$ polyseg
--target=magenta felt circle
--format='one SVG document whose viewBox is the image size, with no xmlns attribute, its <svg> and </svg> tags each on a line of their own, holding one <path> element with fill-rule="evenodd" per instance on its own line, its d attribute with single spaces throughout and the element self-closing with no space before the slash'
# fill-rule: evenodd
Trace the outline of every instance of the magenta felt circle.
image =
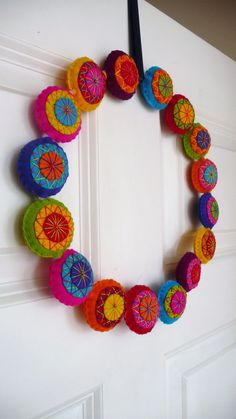
<svg viewBox="0 0 236 419">
<path fill-rule="evenodd" d="M 179 291 L 176 291 L 171 300 L 170 305 L 171 309 L 174 314 L 180 315 L 183 311 L 185 307 L 186 303 L 186 299 L 185 294 L 181 291 L 177 290 Z"/>
<path fill-rule="evenodd" d="M 38 126 L 41 131 L 49 136 L 57 142 L 70 142 L 77 136 L 81 128 L 81 114 L 74 97 L 67 89 L 60 88 L 56 86 L 51 86 L 42 91 L 41 93 L 35 101 L 34 112 L 35 119 Z"/>
<path fill-rule="evenodd" d="M 187 292 L 196 287 L 197 286 L 200 279 L 201 271 L 201 263 L 194 253 L 190 252 L 187 252 L 180 260 L 177 266 L 176 271 L 176 279 Z"/>
<path fill-rule="evenodd" d="M 85 257 L 72 249 L 71 249 L 66 251 L 61 258 L 54 260 L 50 268 L 50 286 L 55 297 L 64 304 L 72 306 L 77 306 L 84 302 L 92 289 L 94 280 L 93 276 L 93 272 L 90 264 Z"/>
</svg>

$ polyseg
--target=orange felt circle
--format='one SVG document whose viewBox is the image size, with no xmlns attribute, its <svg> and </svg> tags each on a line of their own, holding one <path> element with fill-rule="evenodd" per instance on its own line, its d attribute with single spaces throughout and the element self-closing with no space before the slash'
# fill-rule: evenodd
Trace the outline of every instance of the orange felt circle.
<svg viewBox="0 0 236 419">
<path fill-rule="evenodd" d="M 86 320 L 90 327 L 97 331 L 103 332 L 108 331 L 114 328 L 114 325 L 113 325 L 109 327 L 105 327 L 98 322 L 96 314 L 96 306 L 99 295 L 102 291 L 104 288 L 115 287 L 119 288 L 124 292 L 125 292 L 123 286 L 122 288 L 121 284 L 111 279 L 104 279 L 106 280 L 101 280 L 95 283 L 94 286 L 87 299 L 85 300 L 83 308 Z"/>
</svg>

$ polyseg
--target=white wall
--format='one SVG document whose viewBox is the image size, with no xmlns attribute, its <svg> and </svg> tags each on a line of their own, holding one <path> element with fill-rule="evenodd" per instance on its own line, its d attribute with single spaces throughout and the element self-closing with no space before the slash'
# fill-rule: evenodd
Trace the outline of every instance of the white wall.
<svg viewBox="0 0 236 419">
<path fill-rule="evenodd" d="M 21 146 L 38 135 L 28 109 L 36 95 L 47 85 L 63 82 L 68 61 L 87 54 L 100 64 L 112 49 L 128 50 L 127 17 L 126 1 L 105 0 L 31 1 L 6 2 L 1 4 L 0 27 L 5 36 L 0 37 L 0 70 L 2 135 L 0 159 L 2 164 L 0 180 L 4 203 L 1 208 L 3 222 L 0 245 L 1 277 L 0 295 L 3 308 L 0 318 L 1 342 L 1 414 L 4 419 L 25 419 L 37 416 L 42 417 L 97 419 L 162 419 L 235 418 L 236 366 L 236 319 L 235 315 L 236 295 L 235 279 L 236 259 L 235 190 L 236 170 L 234 162 L 236 149 L 235 97 L 236 91 L 235 63 L 144 1 L 140 1 L 140 9 L 145 69 L 158 64 L 173 76 L 175 92 L 186 95 L 194 105 L 198 121 L 206 125 L 212 136 L 213 146 L 208 156 L 219 166 L 219 183 L 214 193 L 220 204 L 221 215 L 216 230 L 218 249 L 214 261 L 203 268 L 201 285 L 190 294 L 186 314 L 175 324 L 168 327 L 159 322 L 151 334 L 140 337 L 129 331 L 123 324 L 108 334 L 100 334 L 88 329 L 80 312 L 63 306 L 48 296 L 47 281 L 47 264 L 34 257 L 24 248 L 19 232 L 20 216 L 29 199 L 19 188 L 13 173 L 15 156 Z M 188 213 L 193 195 L 185 181 L 188 162 L 183 156 L 179 139 L 164 128 L 160 114 L 147 108 L 138 93 L 131 101 L 121 103 L 107 95 L 97 112 L 84 116 L 82 133 L 79 140 L 65 146 L 70 159 L 70 180 L 58 197 L 69 206 L 75 219 L 77 232 L 73 246 L 82 251 L 92 262 L 98 278 L 115 278 L 127 288 L 138 283 L 144 283 L 156 289 L 165 279 L 170 278 L 177 259 L 184 251 L 183 241 L 192 244 L 192 232 L 197 226 Z"/>
</svg>

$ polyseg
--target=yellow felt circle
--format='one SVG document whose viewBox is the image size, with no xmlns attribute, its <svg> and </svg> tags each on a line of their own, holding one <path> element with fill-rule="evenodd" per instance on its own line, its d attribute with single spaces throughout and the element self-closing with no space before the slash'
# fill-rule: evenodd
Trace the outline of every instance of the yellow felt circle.
<svg viewBox="0 0 236 419">
<path fill-rule="evenodd" d="M 104 305 L 104 314 L 107 319 L 111 321 L 115 321 L 119 320 L 122 315 L 124 311 L 124 298 L 119 295 L 114 293 L 107 298 Z"/>
</svg>

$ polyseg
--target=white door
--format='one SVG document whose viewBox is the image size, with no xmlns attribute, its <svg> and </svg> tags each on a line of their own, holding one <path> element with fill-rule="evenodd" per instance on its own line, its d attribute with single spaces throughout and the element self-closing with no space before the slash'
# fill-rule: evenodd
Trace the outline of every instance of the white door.
<svg viewBox="0 0 236 419">
<path fill-rule="evenodd" d="M 235 419 L 236 369 L 236 289 L 235 284 L 236 256 L 236 164 L 236 125 L 235 120 L 236 66 L 234 62 L 144 1 L 139 1 L 145 69 L 158 64 L 173 76 L 175 91 L 187 96 L 194 105 L 198 121 L 209 129 L 213 144 L 209 156 L 219 167 L 219 182 L 214 193 L 220 205 L 220 219 L 215 230 L 218 245 L 215 260 L 204 267 L 200 286 L 189 294 L 187 309 L 181 319 L 169 327 L 159 322 L 152 332 L 145 336 L 134 335 L 123 323 L 109 333 L 96 333 L 85 324 L 81 312 L 64 306 L 51 297 L 47 284 L 48 262 L 34 256 L 24 246 L 20 231 L 22 214 L 30 199 L 19 187 L 15 173 L 16 156 L 22 146 L 39 135 L 32 117 L 32 105 L 35 98 L 44 87 L 57 84 L 64 86 L 66 69 L 70 61 L 85 54 L 100 65 L 112 49 L 128 50 L 127 13 L 126 0 L 69 0 L 65 2 L 61 0 L 22 0 L 1 2 L 0 19 L 0 73 L 1 127 L 0 156 L 1 164 L 0 303 L 2 308 L 0 318 L 1 342 L 0 419 L 58 418 L 75 419 Z M 132 100 L 121 102 L 107 95 L 96 112 L 83 115 L 83 127 L 78 139 L 64 146 L 70 160 L 70 179 L 57 197 L 69 207 L 74 217 L 76 232 L 73 247 L 82 252 L 92 263 L 97 278 L 114 278 L 128 288 L 136 284 L 145 284 L 157 290 L 160 284 L 172 276 L 176 262 L 186 249 L 191 250 L 193 234 L 198 225 L 192 214 L 193 196 L 186 179 L 189 164 L 183 155 L 180 140 L 165 128 L 160 113 L 146 108 L 138 93 Z"/>
</svg>

